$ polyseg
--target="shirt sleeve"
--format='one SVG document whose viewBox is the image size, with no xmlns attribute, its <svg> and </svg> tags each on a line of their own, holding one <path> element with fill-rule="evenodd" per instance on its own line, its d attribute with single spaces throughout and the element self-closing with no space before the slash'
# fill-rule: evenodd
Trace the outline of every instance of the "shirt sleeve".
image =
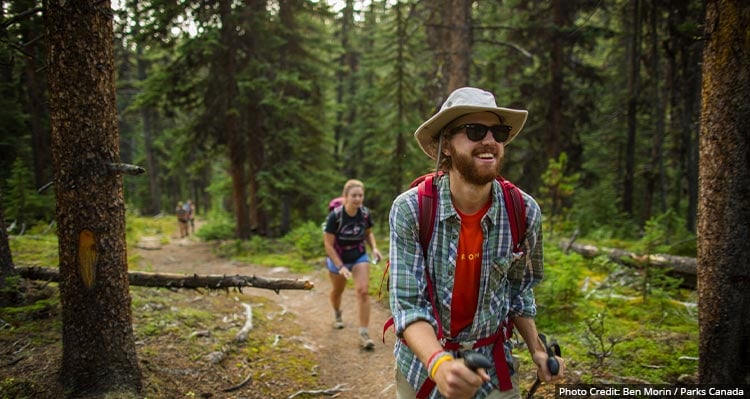
<svg viewBox="0 0 750 399">
<path fill-rule="evenodd" d="M 543 248 L 541 210 L 533 198 L 524 193 L 527 219 L 527 230 L 523 241 L 524 255 L 514 261 L 510 271 L 511 292 L 509 315 L 513 317 L 521 317 L 534 318 L 537 311 L 533 289 L 543 278 Z"/>
<path fill-rule="evenodd" d="M 401 337 L 407 326 L 418 320 L 424 320 L 430 322 L 436 330 L 437 325 L 432 314 L 432 308 L 427 293 L 426 274 L 426 267 L 419 239 L 417 220 L 418 209 L 416 197 L 416 188 L 402 194 L 394 200 L 389 217 L 390 237 L 389 259 L 390 257 L 389 302 L 394 321 L 396 335 Z"/>
<path fill-rule="evenodd" d="M 337 212 L 334 210 L 327 215 L 324 231 L 326 233 L 336 234 L 338 230 L 338 221 L 335 214 Z"/>
</svg>

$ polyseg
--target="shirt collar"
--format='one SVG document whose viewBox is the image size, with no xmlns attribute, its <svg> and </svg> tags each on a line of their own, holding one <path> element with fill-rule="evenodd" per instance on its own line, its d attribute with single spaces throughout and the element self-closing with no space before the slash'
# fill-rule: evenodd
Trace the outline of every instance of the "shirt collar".
<svg viewBox="0 0 750 399">
<path fill-rule="evenodd" d="M 436 217 L 440 221 L 444 221 L 450 218 L 458 219 L 458 215 L 452 203 L 450 191 L 449 174 L 446 173 L 437 180 L 438 200 L 439 206 Z M 498 219 L 498 212 L 500 212 L 499 203 L 499 197 L 498 193 L 501 192 L 500 183 L 495 179 L 492 184 L 491 195 L 492 204 L 482 220 L 489 219 L 491 223 L 496 224 Z"/>
</svg>

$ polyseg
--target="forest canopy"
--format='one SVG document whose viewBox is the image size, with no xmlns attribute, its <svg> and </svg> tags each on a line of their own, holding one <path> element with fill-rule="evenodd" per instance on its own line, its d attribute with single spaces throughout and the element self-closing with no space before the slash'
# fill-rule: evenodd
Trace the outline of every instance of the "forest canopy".
<svg viewBox="0 0 750 399">
<path fill-rule="evenodd" d="M 129 211 L 147 215 L 173 212 L 177 201 L 193 198 L 199 212 L 231 216 L 235 237 L 279 236 L 310 220 L 323 220 L 328 200 L 338 195 L 346 179 L 357 178 L 366 183 L 366 203 L 383 227 L 392 199 L 407 188 L 413 178 L 435 168 L 412 139 L 417 127 L 437 110 L 449 92 L 459 86 L 479 86 L 494 93 L 500 106 L 529 110 L 529 121 L 507 150 L 502 174 L 539 200 L 552 230 L 577 230 L 596 237 L 640 238 L 651 220 L 668 220 L 675 236 L 688 237 L 695 232 L 697 193 L 697 151 L 704 5 L 702 1 L 637 2 L 612 0 L 473 2 L 365 1 L 325 2 L 299 0 L 230 2 L 221 0 L 204 2 L 121 1 L 112 3 L 121 161 L 146 168 L 146 176 L 125 179 L 125 198 Z M 27 1 L 4 1 L 0 55 L 2 72 L 0 118 L 0 176 L 6 220 L 15 227 L 51 222 L 54 186 L 40 194 L 36 191 L 51 181 L 47 92 L 41 4 Z"/>
</svg>

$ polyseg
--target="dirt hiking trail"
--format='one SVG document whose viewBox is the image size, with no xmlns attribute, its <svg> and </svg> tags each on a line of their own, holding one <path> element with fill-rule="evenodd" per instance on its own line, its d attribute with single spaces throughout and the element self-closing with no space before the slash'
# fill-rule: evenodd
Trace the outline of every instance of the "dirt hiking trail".
<svg viewBox="0 0 750 399">
<path fill-rule="evenodd" d="M 295 274 L 283 268 L 272 268 L 239 262 L 219 257 L 212 252 L 212 244 L 199 241 L 195 236 L 179 238 L 179 234 L 173 234 L 169 243 L 157 245 L 158 249 L 148 249 L 144 244 L 132 249 L 138 256 L 138 268 L 143 271 L 208 275 L 243 275 L 263 277 L 273 279 L 297 279 L 313 281 L 315 287 L 311 291 L 282 290 L 277 294 L 269 289 L 244 288 L 243 293 L 250 296 L 267 298 L 294 316 L 293 322 L 299 325 L 302 337 L 295 337 L 295 342 L 314 353 L 316 361 L 315 372 L 320 386 L 303 387 L 299 390 L 325 390 L 333 388 L 340 384 L 344 389 L 331 394 L 301 395 L 296 397 L 377 398 L 395 398 L 393 344 L 395 337 L 392 332 L 386 333 L 386 344 L 381 341 L 382 324 L 391 315 L 386 306 L 371 298 L 371 310 L 369 332 L 376 345 L 373 351 L 365 351 L 359 348 L 356 302 L 353 285 L 348 285 L 343 296 L 342 306 L 345 329 L 336 330 L 332 327 L 333 311 L 329 303 L 330 282 L 323 266 L 308 275 Z M 213 393 L 210 398 L 242 398 L 255 397 L 246 390 L 238 390 L 231 394 Z M 227 304 L 232 307 L 237 305 L 227 294 Z M 150 239 L 144 238 L 143 243 Z"/>
</svg>

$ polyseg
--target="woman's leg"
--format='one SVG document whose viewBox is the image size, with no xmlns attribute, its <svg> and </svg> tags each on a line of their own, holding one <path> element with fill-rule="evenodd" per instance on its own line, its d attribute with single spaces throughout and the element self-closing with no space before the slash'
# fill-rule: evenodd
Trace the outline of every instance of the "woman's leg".
<svg viewBox="0 0 750 399">
<path fill-rule="evenodd" d="M 369 291 L 369 262 L 364 262 L 355 264 L 352 270 L 356 296 L 358 307 L 360 327 L 367 328 L 369 325 L 370 314 Z"/>
<path fill-rule="evenodd" d="M 338 273 L 329 270 L 329 276 L 332 286 L 329 296 L 329 301 L 333 308 L 335 313 L 334 328 L 344 328 L 343 322 L 341 322 L 341 309 L 342 295 L 346 285 L 346 279 Z"/>
</svg>

